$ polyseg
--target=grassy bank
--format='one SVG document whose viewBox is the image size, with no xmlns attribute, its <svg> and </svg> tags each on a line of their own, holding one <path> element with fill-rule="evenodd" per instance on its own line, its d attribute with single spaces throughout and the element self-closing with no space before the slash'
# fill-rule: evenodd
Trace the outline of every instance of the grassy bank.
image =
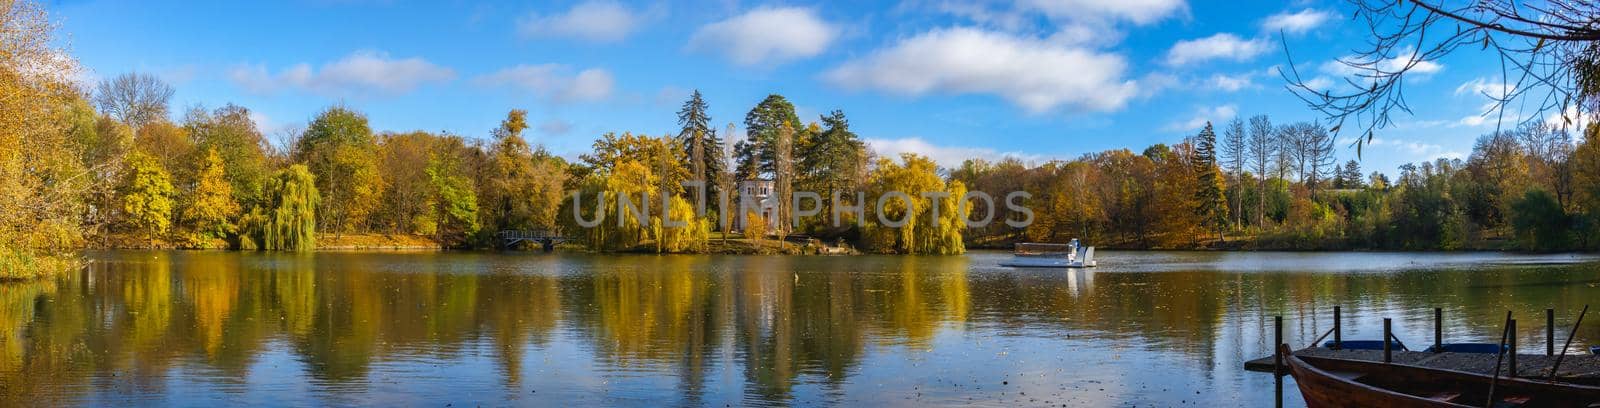
<svg viewBox="0 0 1600 408">
<path fill-rule="evenodd" d="M 68 272 L 82 265 L 82 260 L 75 255 L 44 255 L 29 251 L 9 250 L 0 250 L 0 281 L 30 280 L 49 277 Z"/>
</svg>

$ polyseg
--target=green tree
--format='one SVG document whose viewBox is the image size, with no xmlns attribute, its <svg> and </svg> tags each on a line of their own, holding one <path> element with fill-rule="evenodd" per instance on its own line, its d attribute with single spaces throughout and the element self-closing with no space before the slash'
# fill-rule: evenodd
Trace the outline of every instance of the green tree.
<svg viewBox="0 0 1600 408">
<path fill-rule="evenodd" d="M 456 239 L 476 233 L 479 228 L 479 207 L 471 179 L 457 173 L 456 167 L 443 158 L 436 156 L 430 159 L 426 172 L 432 189 L 429 201 L 434 211 L 433 219 L 438 221 L 434 232 L 442 242 Z"/>
<path fill-rule="evenodd" d="M 839 190 L 841 197 L 852 197 L 864 177 L 867 152 L 864 142 L 853 132 L 849 129 L 849 122 L 842 111 L 836 110 L 820 118 L 824 128 L 807 148 L 799 154 L 798 177 L 800 185 L 807 190 L 819 193 L 823 201 L 823 214 L 831 214 L 835 204 L 832 200 L 832 192 Z"/>
<path fill-rule="evenodd" d="M 379 173 L 376 141 L 364 115 L 341 106 L 334 106 L 320 113 L 308 126 L 295 147 L 295 160 L 305 164 L 314 176 L 321 199 L 316 214 L 320 225 L 337 233 L 360 231 L 365 227 L 369 216 L 379 205 L 385 182 Z"/>
<path fill-rule="evenodd" d="M 1524 250 L 1548 251 L 1564 249 L 1570 243 L 1568 235 L 1571 222 L 1569 217 L 1553 195 L 1541 189 L 1534 189 L 1528 191 L 1512 204 L 1512 222 L 1515 232 L 1516 241 Z"/>
<path fill-rule="evenodd" d="M 704 200 L 714 209 L 720 210 L 714 198 L 721 189 L 716 183 L 716 176 L 724 171 L 726 166 L 721 153 L 723 149 L 723 141 L 716 131 L 709 126 L 708 106 L 699 91 L 695 90 L 678 113 L 678 123 L 681 129 L 678 135 L 678 142 L 684 151 L 684 155 L 689 161 L 690 180 L 696 180 L 706 183 Z"/>
<path fill-rule="evenodd" d="M 264 200 L 241 223 L 241 248 L 286 251 L 309 251 L 316 248 L 317 214 L 320 198 L 316 185 L 316 178 L 305 165 L 292 165 L 269 180 L 264 187 Z"/>
<path fill-rule="evenodd" d="M 253 205 L 260 197 L 262 186 L 271 174 L 271 166 L 268 161 L 266 140 L 257 128 L 249 110 L 235 104 L 228 104 L 209 112 L 202 108 L 196 108 L 189 111 L 184 120 L 183 128 L 190 140 L 166 148 L 173 154 L 192 154 L 189 160 L 194 163 L 202 162 L 205 155 L 212 151 L 219 155 L 224 165 L 226 180 L 231 184 L 235 201 L 247 205 Z M 186 150 L 181 146 L 193 146 Z"/>
<path fill-rule="evenodd" d="M 775 172 L 776 152 L 777 148 L 776 143 L 780 129 L 786 124 L 791 131 L 804 128 L 792 104 L 781 95 L 771 94 L 748 112 L 745 118 L 746 139 L 736 147 L 739 162 L 740 180 L 758 179 L 762 174 L 770 174 Z M 796 146 L 805 145 L 797 140 Z"/>
<path fill-rule="evenodd" d="M 129 172 L 122 189 L 122 209 L 128 216 L 128 222 L 135 228 L 145 232 L 150 245 L 154 246 L 156 237 L 167 232 L 171 224 L 171 218 L 174 206 L 174 189 L 169 175 L 155 159 L 143 154 L 137 153 L 129 157 Z"/>
<path fill-rule="evenodd" d="M 1208 121 L 1195 140 L 1192 162 L 1196 179 L 1195 199 L 1197 204 L 1195 211 L 1200 220 L 1201 226 L 1207 227 L 1221 236 L 1228 223 L 1228 206 L 1224 191 L 1225 183 L 1217 165 L 1216 146 L 1216 136 L 1211 125 Z"/>
<path fill-rule="evenodd" d="M 220 155 L 214 150 L 208 149 L 196 178 L 194 188 L 183 214 L 183 223 L 189 234 L 185 239 L 190 246 L 209 247 L 212 243 L 226 238 L 236 231 L 232 220 L 239 214 L 240 208 L 233 195 L 232 186 L 225 177 L 225 165 Z"/>
</svg>

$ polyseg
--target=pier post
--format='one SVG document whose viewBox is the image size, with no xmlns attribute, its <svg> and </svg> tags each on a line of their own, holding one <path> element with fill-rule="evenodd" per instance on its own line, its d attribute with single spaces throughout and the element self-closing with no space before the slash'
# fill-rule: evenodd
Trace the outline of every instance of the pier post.
<svg viewBox="0 0 1600 408">
<path fill-rule="evenodd" d="M 1386 364 L 1391 363 L 1392 359 L 1391 343 L 1390 339 L 1391 335 L 1391 318 L 1383 318 L 1383 362 Z"/>
<path fill-rule="evenodd" d="M 1273 349 L 1274 351 L 1274 372 L 1275 406 L 1279 408 L 1283 407 L 1283 358 L 1281 345 L 1283 344 L 1283 319 L 1281 315 L 1275 317 L 1275 332 Z"/>
<path fill-rule="evenodd" d="M 1555 324 L 1554 311 L 1552 308 L 1546 308 L 1546 335 L 1547 343 L 1546 352 L 1547 356 L 1554 356 L 1554 328 Z"/>
<path fill-rule="evenodd" d="M 1440 307 L 1434 307 L 1434 350 L 1438 350 L 1438 352 L 1443 352 L 1445 349 L 1445 309 L 1440 309 Z"/>
<path fill-rule="evenodd" d="M 1333 336 L 1333 347 L 1330 347 L 1335 350 L 1342 349 L 1341 320 L 1341 310 L 1340 306 L 1334 306 L 1333 319 L 1334 319 Z"/>
<path fill-rule="evenodd" d="M 1508 326 L 1509 335 L 1508 340 L 1509 368 L 1507 378 L 1515 378 L 1517 375 L 1517 320 L 1511 319 Z"/>
</svg>

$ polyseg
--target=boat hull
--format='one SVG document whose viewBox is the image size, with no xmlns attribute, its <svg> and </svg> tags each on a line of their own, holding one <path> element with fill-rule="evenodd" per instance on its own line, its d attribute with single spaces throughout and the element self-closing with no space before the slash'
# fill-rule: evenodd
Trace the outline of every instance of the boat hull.
<svg viewBox="0 0 1600 408">
<path fill-rule="evenodd" d="M 1092 261 L 1087 264 L 1077 261 L 1069 261 L 1065 259 L 1057 258 L 1031 257 L 1017 257 L 1017 258 L 1001 262 L 1000 265 L 1007 267 L 1030 268 L 1082 268 L 1093 267 L 1096 265 Z"/>
<path fill-rule="evenodd" d="M 1285 361 L 1308 407 L 1462 407 L 1482 406 L 1491 382 L 1496 382 L 1495 399 L 1507 402 L 1519 401 L 1529 406 L 1589 406 L 1600 401 L 1600 387 L 1505 378 L 1493 379 L 1489 376 L 1457 371 L 1363 361 L 1295 356 L 1283 345 L 1279 351 L 1285 354 Z"/>
</svg>

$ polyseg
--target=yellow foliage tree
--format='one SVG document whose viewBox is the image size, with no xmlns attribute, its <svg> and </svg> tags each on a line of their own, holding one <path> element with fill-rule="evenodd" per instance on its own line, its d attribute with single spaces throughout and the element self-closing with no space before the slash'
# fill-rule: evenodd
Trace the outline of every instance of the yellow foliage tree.
<svg viewBox="0 0 1600 408">
<path fill-rule="evenodd" d="M 240 208 L 234 198 L 232 186 L 226 178 L 223 160 L 214 150 L 209 150 L 196 177 L 194 190 L 189 203 L 183 214 L 183 222 L 187 232 L 185 240 L 191 247 L 217 247 L 217 243 L 236 231 L 232 220 L 238 215 Z"/>
<path fill-rule="evenodd" d="M 128 158 L 129 172 L 128 177 L 122 188 L 122 209 L 127 214 L 129 223 L 135 228 L 144 231 L 149 242 L 153 247 L 156 236 L 166 233 L 171 225 L 171 217 L 174 205 L 174 190 L 169 175 L 154 158 L 140 153 L 135 153 Z"/>
</svg>

